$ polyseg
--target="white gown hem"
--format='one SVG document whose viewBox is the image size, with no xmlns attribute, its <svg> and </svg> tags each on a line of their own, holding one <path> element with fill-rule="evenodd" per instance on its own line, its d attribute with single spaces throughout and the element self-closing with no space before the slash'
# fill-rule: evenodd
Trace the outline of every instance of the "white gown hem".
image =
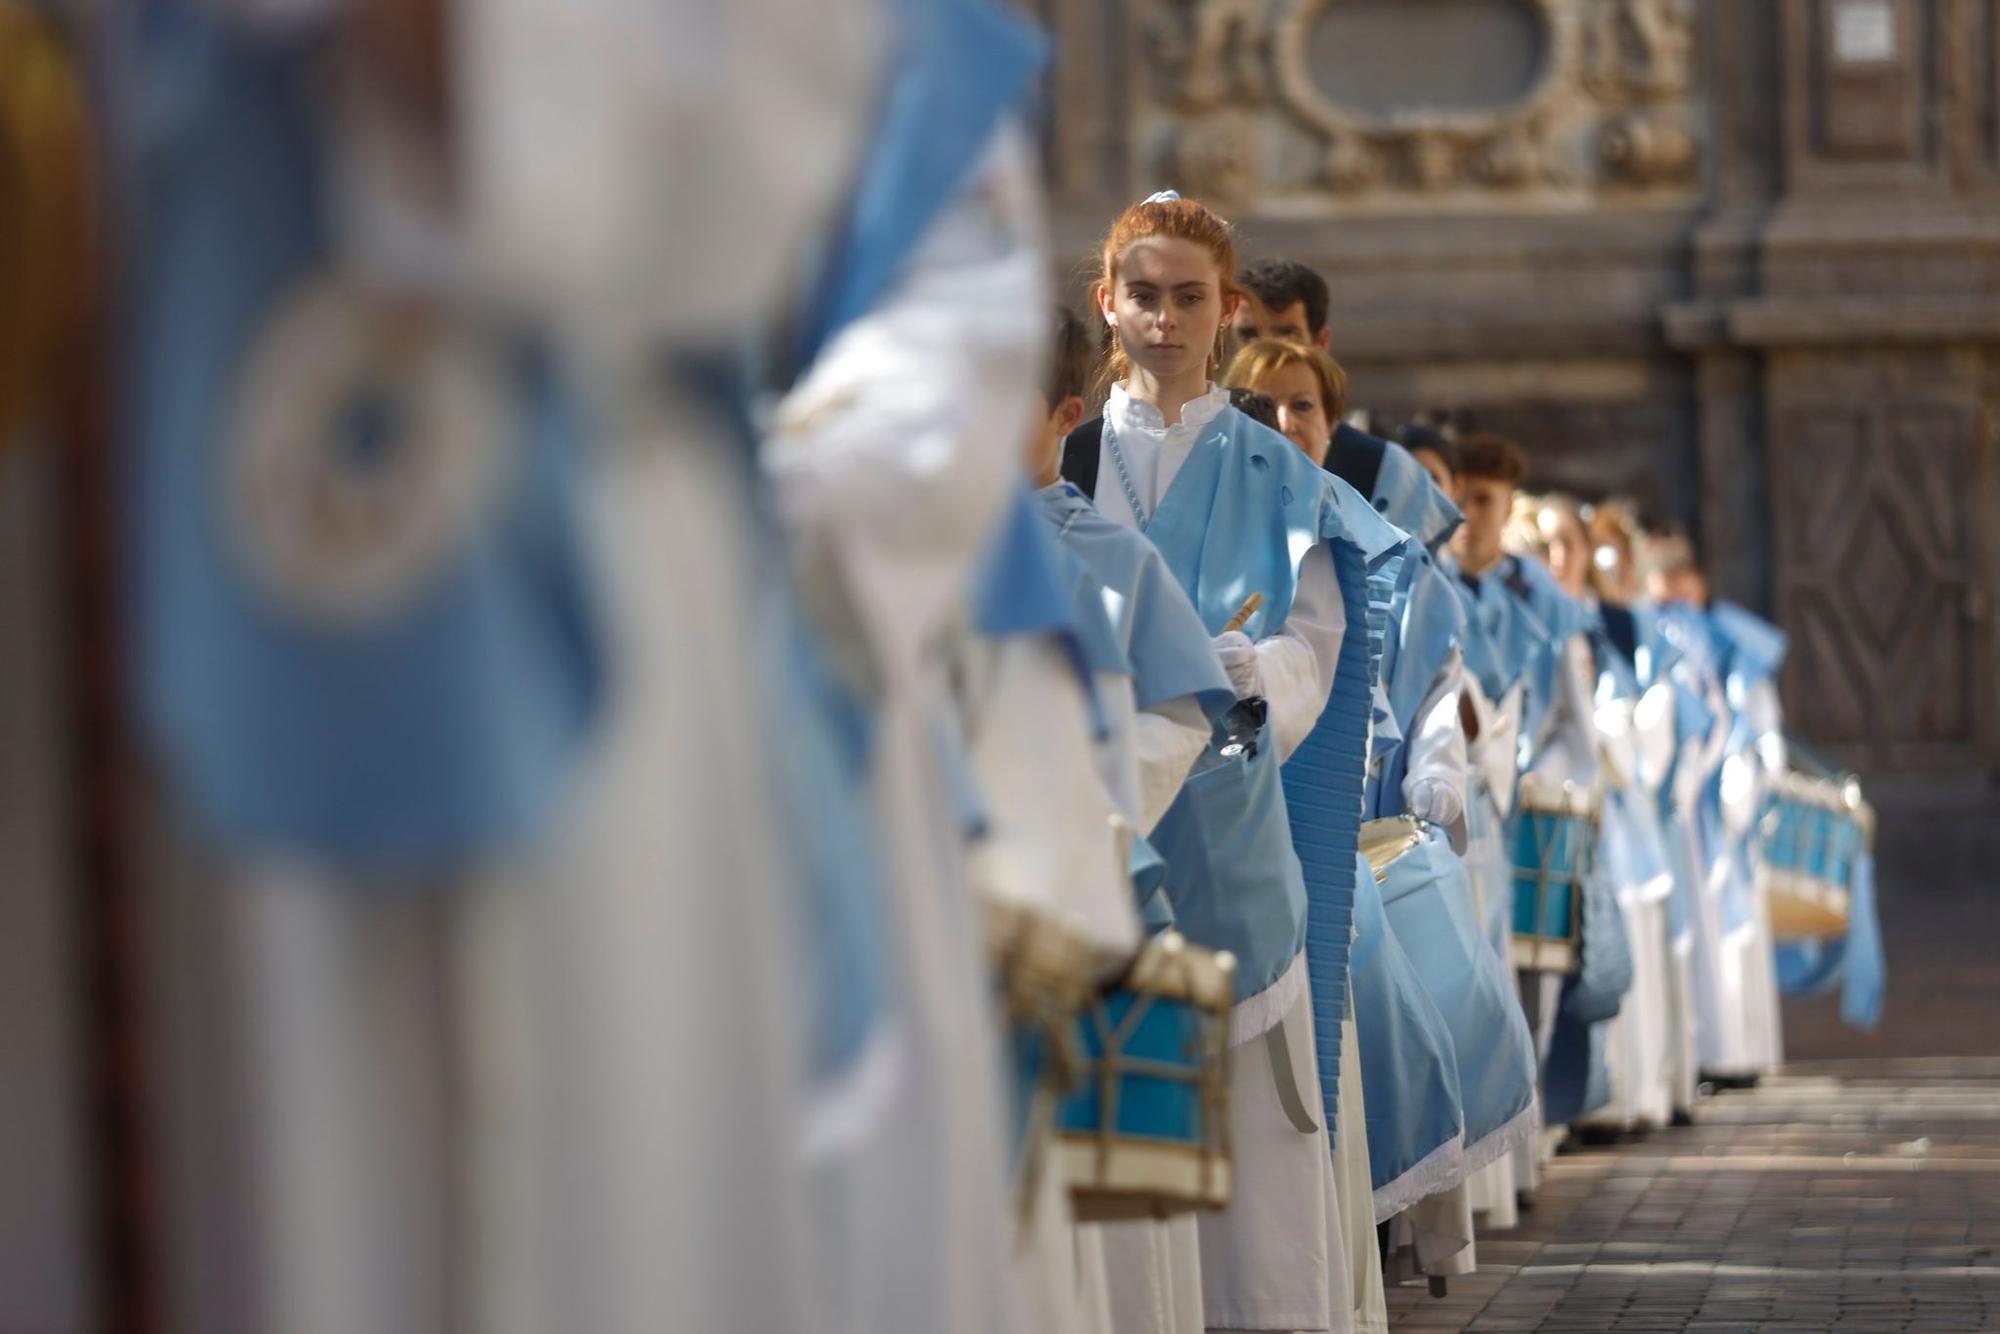
<svg viewBox="0 0 2000 1334">
<path fill-rule="evenodd" d="M 1503 1125 L 1464 1149 L 1464 1175 L 1468 1178 L 1509 1154 L 1519 1145 L 1531 1142 L 1541 1126 L 1540 1105 L 1537 1099 Z"/>
<path fill-rule="evenodd" d="M 1374 1190 L 1373 1195 L 1375 1221 L 1378 1225 L 1389 1220 L 1426 1197 L 1451 1188 L 1464 1178 L 1463 1164 L 1465 1151 L 1461 1134 L 1437 1148 L 1397 1178 Z"/>
</svg>

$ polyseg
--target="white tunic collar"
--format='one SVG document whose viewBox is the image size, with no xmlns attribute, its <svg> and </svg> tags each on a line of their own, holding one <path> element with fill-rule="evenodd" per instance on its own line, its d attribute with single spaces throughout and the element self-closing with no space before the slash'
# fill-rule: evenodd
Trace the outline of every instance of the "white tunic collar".
<svg viewBox="0 0 2000 1334">
<path fill-rule="evenodd" d="M 1212 384 L 1206 393 L 1182 405 L 1180 422 L 1173 427 L 1167 426 L 1161 411 L 1156 405 L 1132 397 L 1121 384 L 1113 384 L 1104 412 L 1116 432 L 1122 435 L 1144 434 L 1156 437 L 1166 437 L 1196 433 L 1215 419 L 1230 403 L 1228 390 Z"/>
</svg>

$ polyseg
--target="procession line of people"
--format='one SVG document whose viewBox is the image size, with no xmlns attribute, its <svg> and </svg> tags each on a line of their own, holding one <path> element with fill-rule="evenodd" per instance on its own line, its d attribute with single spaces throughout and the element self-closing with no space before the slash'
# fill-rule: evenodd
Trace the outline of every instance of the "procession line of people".
<svg viewBox="0 0 2000 1334">
<path fill-rule="evenodd" d="M 239 1195 L 210 1203 L 255 1250 L 244 1327 L 262 1330 L 786 1330 L 1006 1334 L 1386 1330 L 1386 1285 L 1472 1273 L 1481 1237 L 1511 1226 L 1570 1127 L 1655 1127 L 1691 1111 L 1703 1078 L 1752 1078 L 1781 1059 L 1778 989 L 1848 985 L 1852 1016 L 1870 1022 L 1882 985 L 1864 802 L 1787 751 L 1776 689 L 1784 636 L 1704 589 L 1690 549 L 1645 539 L 1616 507 L 1521 495 L 1530 460 L 1511 440 L 1473 429 L 1361 430 L 1319 276 L 1285 258 L 1244 260 L 1221 213 L 1167 189 L 1110 219 L 1087 292 L 1052 293 L 1030 108 L 1045 39 L 1000 0 L 550 6 L 476 0 L 386 18 L 363 0 L 306 7 L 159 2 L 116 20 L 101 58 L 131 77 L 104 111 L 128 302 L 120 347 L 135 706 L 206 899 L 188 928 L 238 1001 L 189 1064 L 231 1070 L 245 1135 Z"/>
</svg>

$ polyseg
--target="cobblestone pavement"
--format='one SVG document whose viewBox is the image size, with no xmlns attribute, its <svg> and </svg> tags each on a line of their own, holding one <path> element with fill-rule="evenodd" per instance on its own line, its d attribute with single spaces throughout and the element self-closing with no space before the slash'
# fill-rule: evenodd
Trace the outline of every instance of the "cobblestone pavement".
<svg viewBox="0 0 2000 1334">
<path fill-rule="evenodd" d="M 1725 1092 L 1701 1104 L 1694 1127 L 1664 1130 L 1558 1156 L 1545 1178 L 1537 1205 L 1514 1231 L 1480 1238 L 1478 1274 L 1451 1281 L 1449 1296 L 1435 1300 L 1417 1286 L 1390 1291 L 1391 1328 L 1410 1331 L 1855 1330 L 2000 1331 L 2000 1059 L 1936 1059 L 1805 1062 L 1768 1077 L 1754 1090 Z"/>
</svg>

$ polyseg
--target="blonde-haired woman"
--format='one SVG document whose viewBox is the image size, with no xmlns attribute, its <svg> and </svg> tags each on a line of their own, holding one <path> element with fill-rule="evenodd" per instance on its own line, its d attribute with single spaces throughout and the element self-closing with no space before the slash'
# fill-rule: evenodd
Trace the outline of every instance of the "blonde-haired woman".
<svg viewBox="0 0 2000 1334">
<path fill-rule="evenodd" d="M 1268 395 L 1277 406 L 1280 430 L 1315 463 L 1324 465 L 1330 440 L 1347 407 L 1348 383 L 1344 370 L 1324 350 L 1312 345 L 1265 337 L 1245 345 L 1230 362 L 1221 379 L 1226 387 L 1248 389 Z"/>
</svg>

